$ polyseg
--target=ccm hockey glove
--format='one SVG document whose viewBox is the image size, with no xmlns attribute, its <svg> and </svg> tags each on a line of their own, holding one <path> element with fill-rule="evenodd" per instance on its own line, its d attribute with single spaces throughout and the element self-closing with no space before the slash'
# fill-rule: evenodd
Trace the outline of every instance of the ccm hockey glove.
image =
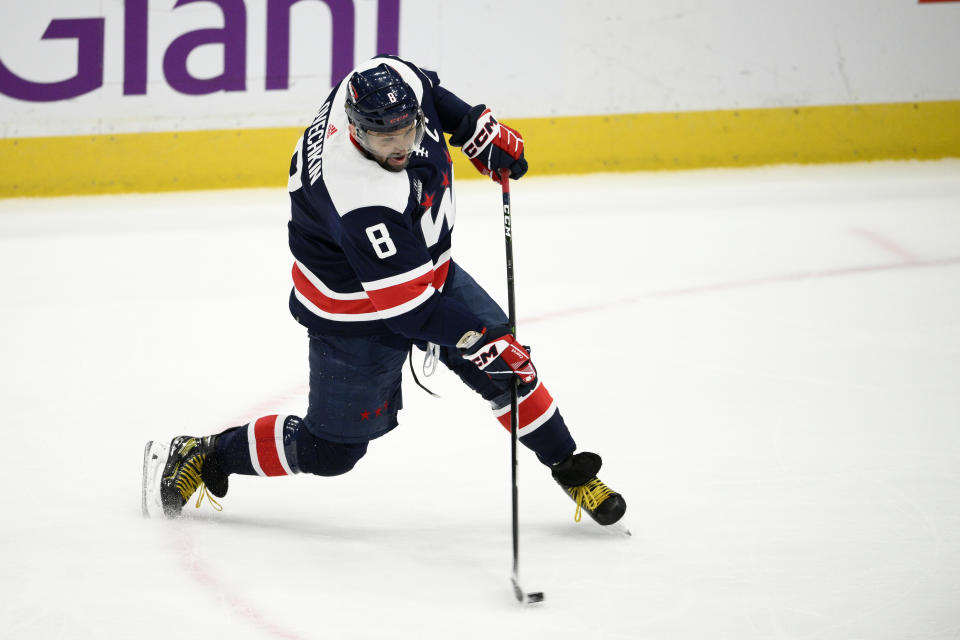
<svg viewBox="0 0 960 640">
<path fill-rule="evenodd" d="M 462 151 L 483 175 L 489 175 L 499 183 L 501 169 L 509 169 L 511 178 L 518 179 L 526 173 L 528 165 L 524 157 L 524 142 L 518 131 L 500 123 L 483 104 L 474 107 L 464 116 L 450 140 L 451 144 L 461 147 Z"/>
<path fill-rule="evenodd" d="M 514 374 L 519 377 L 521 384 L 527 385 L 535 381 L 537 375 L 536 370 L 531 361 L 528 350 L 517 342 L 507 326 L 500 326 L 478 332 L 472 331 L 465 334 L 457 344 L 461 357 L 472 362 L 480 369 L 496 380 Z"/>
</svg>

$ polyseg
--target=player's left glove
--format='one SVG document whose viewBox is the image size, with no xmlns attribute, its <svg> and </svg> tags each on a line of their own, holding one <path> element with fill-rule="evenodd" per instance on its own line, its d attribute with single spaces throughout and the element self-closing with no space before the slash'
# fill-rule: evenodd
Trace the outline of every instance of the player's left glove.
<svg viewBox="0 0 960 640">
<path fill-rule="evenodd" d="M 531 361 L 529 351 L 517 342 L 507 326 L 500 326 L 489 329 L 485 328 L 480 332 L 471 331 L 465 334 L 457 344 L 461 357 L 472 362 L 480 369 L 492 377 L 501 378 L 514 374 L 520 378 L 521 384 L 530 384 L 536 380 L 537 372 Z"/>
<path fill-rule="evenodd" d="M 528 165 L 524 157 L 524 141 L 517 131 L 499 122 L 483 104 L 474 107 L 466 114 L 450 139 L 451 144 L 461 147 L 462 151 L 483 175 L 489 175 L 499 183 L 501 169 L 509 169 L 511 178 L 518 179 L 526 173 Z"/>
</svg>

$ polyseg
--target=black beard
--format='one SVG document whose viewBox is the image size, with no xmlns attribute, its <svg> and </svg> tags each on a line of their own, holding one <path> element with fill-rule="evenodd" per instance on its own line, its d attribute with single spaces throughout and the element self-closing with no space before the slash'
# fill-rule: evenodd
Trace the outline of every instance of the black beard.
<svg viewBox="0 0 960 640">
<path fill-rule="evenodd" d="M 409 153 L 403 165 L 399 166 L 394 166 L 389 164 L 387 160 L 381 161 L 377 159 L 371 155 L 370 157 L 376 161 L 381 167 L 391 172 L 400 172 L 404 171 L 408 167 L 410 160 Z"/>
<path fill-rule="evenodd" d="M 407 154 L 406 162 L 402 166 L 398 167 L 393 166 L 388 163 L 388 158 L 382 161 L 365 148 L 361 146 L 357 146 L 365 157 L 375 162 L 384 169 L 388 171 L 398 173 L 404 171 L 409 165 L 411 154 Z"/>
</svg>

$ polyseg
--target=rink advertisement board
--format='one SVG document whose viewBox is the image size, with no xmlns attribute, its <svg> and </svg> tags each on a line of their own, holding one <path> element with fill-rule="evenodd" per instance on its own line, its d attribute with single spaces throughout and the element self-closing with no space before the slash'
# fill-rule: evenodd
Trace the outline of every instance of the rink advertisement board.
<svg viewBox="0 0 960 640">
<path fill-rule="evenodd" d="M 420 0 L 37 0 L 8 6 L 0 30 L 0 196 L 275 185 L 283 184 L 289 152 L 323 96 L 355 65 L 378 53 L 394 53 L 438 72 L 445 85 L 470 103 L 486 103 L 525 134 L 533 174 L 909 157 L 926 158 L 960 155 L 960 66 L 935 64 L 930 61 L 960 59 L 960 4 L 945 2 L 832 3 L 828 0 L 773 5 L 757 0 L 732 0 L 721 8 L 708 3 L 679 6 L 616 0 L 601 2 L 559 0 L 545 13 L 542 3 L 493 1 L 482 4 Z M 460 165 L 459 177 L 470 177 L 469 165 Z"/>
<path fill-rule="evenodd" d="M 208 129 L 298 124 L 336 82 L 343 78 L 356 64 L 378 53 L 398 53 L 400 0 L 116 0 L 112 2 L 43 0 L 17 4 L 8 10 L 0 50 L 0 91 L 4 114 L 3 137 L 18 137 Z"/>
</svg>

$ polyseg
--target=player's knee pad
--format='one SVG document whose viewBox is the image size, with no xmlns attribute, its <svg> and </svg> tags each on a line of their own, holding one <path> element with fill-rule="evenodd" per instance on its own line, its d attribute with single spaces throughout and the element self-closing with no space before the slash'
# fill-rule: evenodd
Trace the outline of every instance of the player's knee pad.
<svg viewBox="0 0 960 640">
<path fill-rule="evenodd" d="M 301 472 L 310 473 L 321 476 L 336 476 L 348 473 L 366 453 L 368 443 L 339 443 L 315 437 L 305 429 L 301 429 L 298 435 L 298 461 Z"/>
</svg>

